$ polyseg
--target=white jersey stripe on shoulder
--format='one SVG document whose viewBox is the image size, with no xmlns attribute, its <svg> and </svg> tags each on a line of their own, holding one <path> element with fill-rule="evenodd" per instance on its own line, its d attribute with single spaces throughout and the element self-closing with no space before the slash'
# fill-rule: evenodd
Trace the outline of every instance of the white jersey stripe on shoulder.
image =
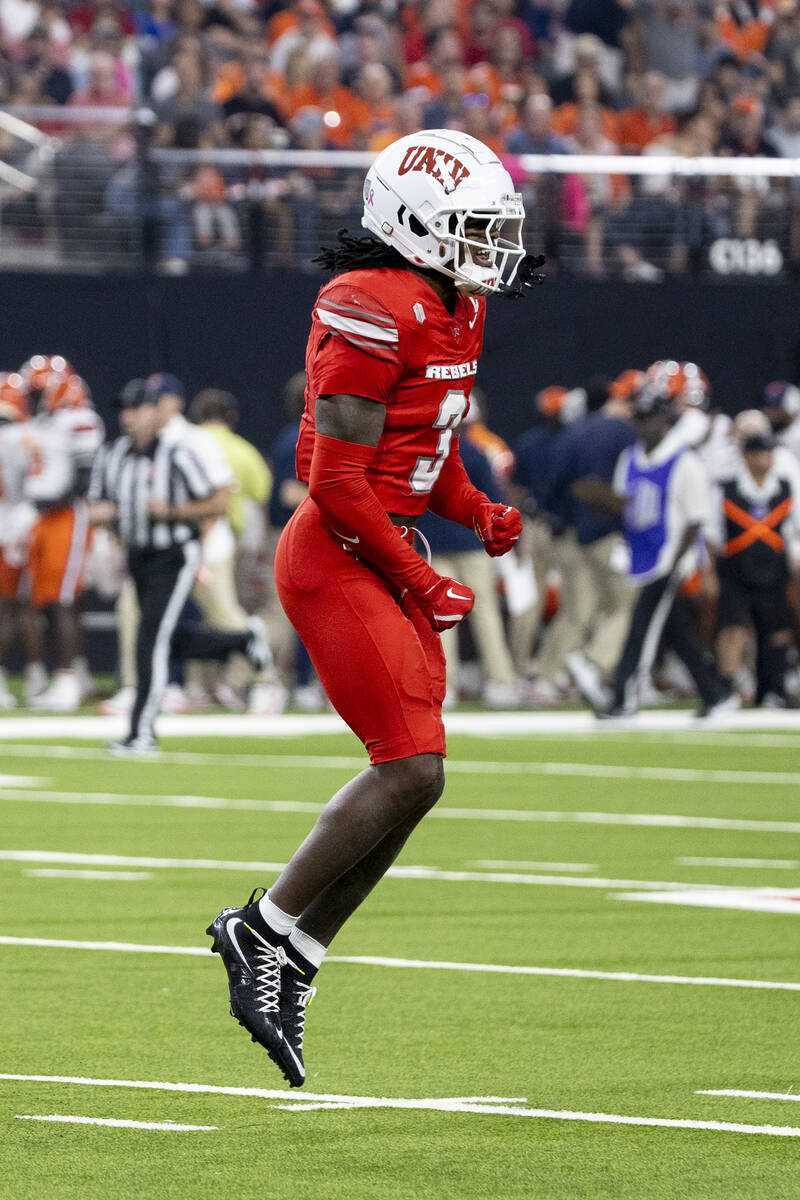
<svg viewBox="0 0 800 1200">
<path fill-rule="evenodd" d="M 389 344 L 368 339 L 361 338 L 351 334 L 347 334 L 346 338 L 349 344 L 355 347 L 363 349 L 367 351 L 386 355 L 394 354 L 395 348 L 393 344 Z"/>
<path fill-rule="evenodd" d="M 319 300 L 318 306 L 326 308 L 328 310 L 333 310 L 358 318 L 369 320 L 371 322 L 391 327 L 395 326 L 395 321 L 393 317 L 389 316 L 382 316 L 378 314 L 359 307 L 344 305 L 334 302 L 326 297 Z"/>
<path fill-rule="evenodd" d="M 316 310 L 320 320 L 327 326 L 342 333 L 365 337 L 384 344 L 397 344 L 399 339 L 397 328 L 393 326 L 389 328 L 381 327 L 365 320 L 359 320 L 323 308 L 318 305 Z"/>
</svg>

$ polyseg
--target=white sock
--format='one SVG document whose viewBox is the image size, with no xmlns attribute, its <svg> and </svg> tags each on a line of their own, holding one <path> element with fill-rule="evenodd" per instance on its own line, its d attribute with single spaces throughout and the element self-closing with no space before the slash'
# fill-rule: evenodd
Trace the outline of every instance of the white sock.
<svg viewBox="0 0 800 1200">
<path fill-rule="evenodd" d="M 257 902 L 261 914 L 266 923 L 277 933 L 285 936 L 291 933 L 298 918 L 287 914 L 271 901 L 268 892 Z"/>
<path fill-rule="evenodd" d="M 289 941 L 314 967 L 319 968 L 328 949 L 312 937 L 295 926 L 289 936 Z"/>
</svg>

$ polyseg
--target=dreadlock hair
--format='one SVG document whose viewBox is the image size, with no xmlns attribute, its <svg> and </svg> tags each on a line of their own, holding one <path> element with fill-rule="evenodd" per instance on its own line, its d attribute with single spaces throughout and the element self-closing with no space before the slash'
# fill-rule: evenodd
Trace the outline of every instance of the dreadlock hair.
<svg viewBox="0 0 800 1200">
<path fill-rule="evenodd" d="M 326 271 L 333 274 L 359 269 L 374 268 L 405 268 L 408 264 L 401 254 L 394 248 L 369 235 L 356 237 L 343 228 L 337 232 L 338 245 L 334 247 L 323 247 L 320 253 L 312 261 Z"/>
</svg>

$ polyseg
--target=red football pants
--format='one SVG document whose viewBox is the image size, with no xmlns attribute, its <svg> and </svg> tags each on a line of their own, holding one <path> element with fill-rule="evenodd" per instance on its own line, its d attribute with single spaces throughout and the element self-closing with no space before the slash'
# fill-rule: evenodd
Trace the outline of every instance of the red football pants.
<svg viewBox="0 0 800 1200">
<path fill-rule="evenodd" d="M 275 558 L 275 579 L 282 606 L 307 649 L 322 684 L 335 709 L 366 746 L 372 764 L 428 753 L 445 755 L 445 739 L 441 711 L 445 690 L 445 662 L 440 639 L 408 595 L 401 606 L 397 592 L 381 574 L 346 551 L 328 530 L 314 501 L 307 498 L 294 514 L 280 538 Z"/>
</svg>

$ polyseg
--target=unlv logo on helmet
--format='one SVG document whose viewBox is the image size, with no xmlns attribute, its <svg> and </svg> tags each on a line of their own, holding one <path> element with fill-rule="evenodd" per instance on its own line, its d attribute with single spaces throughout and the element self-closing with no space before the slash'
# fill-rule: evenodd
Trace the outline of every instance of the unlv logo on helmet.
<svg viewBox="0 0 800 1200">
<path fill-rule="evenodd" d="M 454 190 L 470 174 L 469 170 L 461 161 L 442 149 L 426 146 L 410 146 L 406 152 L 398 169 L 398 175 L 404 175 L 410 171 L 423 171 L 430 175 L 444 186 L 446 191 Z"/>
</svg>

